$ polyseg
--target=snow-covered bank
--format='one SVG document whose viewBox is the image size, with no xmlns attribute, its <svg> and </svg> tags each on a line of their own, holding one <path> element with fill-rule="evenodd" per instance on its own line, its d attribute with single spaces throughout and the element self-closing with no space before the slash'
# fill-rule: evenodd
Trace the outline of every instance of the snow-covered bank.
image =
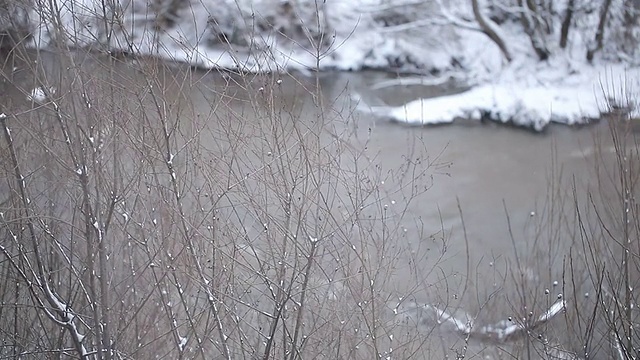
<svg viewBox="0 0 640 360">
<path fill-rule="evenodd" d="M 253 72 L 301 70 L 358 70 L 371 68 L 425 74 L 452 73 L 472 90 L 456 95 L 412 101 L 401 107 L 378 106 L 373 108 L 362 102 L 359 108 L 393 120 L 415 124 L 447 123 L 457 118 L 488 119 L 541 130 L 550 122 L 577 124 L 597 118 L 612 105 L 633 109 L 639 74 L 638 70 L 620 63 L 625 57 L 632 64 L 634 55 L 603 56 L 588 65 L 584 55 L 587 48 L 591 49 L 598 18 L 597 5 L 584 4 L 574 9 L 581 20 L 574 20 L 567 48 L 560 49 L 549 40 L 558 37 L 559 26 L 550 26 L 544 42 L 551 55 L 542 62 L 532 48 L 531 39 L 519 21 L 519 12 L 511 8 L 495 6 L 482 9 L 492 19 L 491 26 L 508 45 L 509 57 L 481 29 L 474 19 L 469 0 L 449 0 L 446 6 L 438 0 L 423 2 L 403 0 L 358 0 L 348 1 L 282 0 L 119 0 L 114 8 L 105 8 L 101 0 L 65 0 L 58 2 L 34 5 L 27 20 L 32 30 L 30 46 L 41 47 L 62 43 L 73 46 L 154 56 L 206 68 L 221 68 Z M 560 1 L 555 9 L 547 14 L 549 23 L 559 24 L 565 3 Z M 613 40 L 624 35 L 618 15 L 610 21 L 616 28 L 606 30 Z M 613 41 L 608 41 L 600 53 L 618 53 Z M 616 98 L 613 105 L 608 98 Z"/>
<path fill-rule="evenodd" d="M 597 119 L 614 108 L 624 109 L 630 119 L 639 117 L 635 96 L 640 88 L 640 68 L 628 68 L 620 64 L 602 64 L 598 66 L 577 66 L 570 72 L 560 70 L 551 63 L 541 67 L 530 66 L 536 73 L 526 79 L 519 78 L 512 73 L 505 72 L 493 82 L 476 85 L 467 91 L 454 95 L 415 100 L 401 106 L 370 106 L 356 94 L 358 109 L 395 121 L 416 125 L 424 125 L 450 123 L 457 119 L 487 120 L 530 128 L 536 131 L 541 131 L 551 122 L 570 125 L 587 123 Z"/>
<path fill-rule="evenodd" d="M 371 0 L 337 1 L 285 0 L 118 0 L 114 9 L 104 8 L 101 0 L 63 0 L 53 4 L 46 2 L 33 7 L 29 17 L 33 35 L 29 42 L 32 47 L 44 47 L 61 42 L 76 47 L 123 51 L 129 53 L 155 56 L 204 68 L 220 68 L 253 72 L 319 69 L 358 70 L 365 68 L 420 72 L 436 71 L 450 66 L 452 57 L 458 54 L 446 43 L 455 37 L 455 33 L 448 24 L 420 24 L 405 30 L 399 29 L 395 24 L 415 23 L 424 15 L 435 11 L 436 4 L 411 2 L 402 6 L 403 1 Z M 419 37 L 426 32 L 438 35 L 431 37 Z"/>
<path fill-rule="evenodd" d="M 569 125 L 585 124 L 598 119 L 614 110 L 628 119 L 640 119 L 640 68 L 632 61 L 624 62 L 609 53 L 592 62 L 586 61 L 584 55 L 589 45 L 588 41 L 589 33 L 576 33 L 567 49 L 553 48 L 554 52 L 544 61 L 539 60 L 528 42 L 530 38 L 515 24 L 507 22 L 501 35 L 514 51 L 513 59 L 508 63 L 496 45 L 485 34 L 467 29 L 456 29 L 460 52 L 458 58 L 463 68 L 455 78 L 457 83 L 463 82 L 470 89 L 459 94 L 413 100 L 401 106 L 385 106 L 376 101 L 371 106 L 365 97 L 355 93 L 353 97 L 358 103 L 358 109 L 394 121 L 417 125 L 429 125 L 451 123 L 457 119 L 476 120 L 487 120 L 542 131 L 552 122 Z M 430 86 L 430 81 L 425 79 L 424 84 Z M 403 81 L 398 81 L 398 86 L 403 86 Z M 418 80 L 411 84 L 421 84 Z"/>
</svg>

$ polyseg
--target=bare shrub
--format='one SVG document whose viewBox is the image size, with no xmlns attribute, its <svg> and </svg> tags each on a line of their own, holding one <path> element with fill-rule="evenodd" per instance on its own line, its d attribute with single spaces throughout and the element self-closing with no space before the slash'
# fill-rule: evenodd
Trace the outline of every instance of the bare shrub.
<svg viewBox="0 0 640 360">
<path fill-rule="evenodd" d="M 536 213 L 527 239 L 513 239 L 514 262 L 507 265 L 504 289 L 496 301 L 509 303 L 510 315 L 505 323 L 496 323 L 493 340 L 514 345 L 502 348 L 516 358 L 537 359 L 632 359 L 638 357 L 638 336 L 633 329 L 639 320 L 636 289 L 640 275 L 638 239 L 639 231 L 636 200 L 638 193 L 638 141 L 634 122 L 624 113 L 611 108 L 612 115 L 606 119 L 609 130 L 604 136 L 597 133 L 584 158 L 591 170 L 588 176 L 579 177 L 566 171 L 561 165 L 554 161 L 549 174 L 549 194 Z M 611 103 L 623 103 L 629 99 L 620 99 L 617 95 Z M 550 313 L 562 318 L 548 323 Z M 621 96 L 634 96 L 627 88 Z"/>
<path fill-rule="evenodd" d="M 395 281 L 409 273 L 417 282 L 425 273 L 410 262 L 420 256 L 405 245 L 408 204 L 431 186 L 435 160 L 424 157 L 424 143 L 409 144 L 403 162 L 390 169 L 380 167 L 367 145 L 371 130 L 354 125 L 350 104 L 333 103 L 319 76 L 309 80 L 289 76 L 203 72 L 151 59 L 123 60 L 85 50 L 73 50 L 62 42 L 52 53 L 18 48 L 6 58 L 2 74 L 8 84 L 8 101 L 2 104 L 2 177 L 5 197 L 0 208 L 2 301 L 0 320 L 3 335 L 2 356 L 129 358 L 325 358 L 421 357 L 433 350 L 427 344 L 428 332 L 409 331 L 418 325 L 398 319 L 392 307 L 398 297 Z M 424 290 L 418 286 L 399 293 L 402 298 Z M 413 230 L 425 233 L 418 223 Z"/>
<path fill-rule="evenodd" d="M 444 264 L 451 235 L 445 227 L 430 229 L 408 209 L 432 184 L 443 165 L 438 157 L 429 157 L 420 136 L 410 137 L 396 166 L 383 169 L 370 145 L 373 129 L 352 115 L 353 104 L 336 102 L 335 91 L 320 75 L 301 76 L 203 71 L 144 57 L 118 58 L 91 51 L 106 38 L 129 42 L 123 47 L 134 52 L 142 46 L 122 28 L 121 9 L 104 2 L 100 12 L 84 8 L 72 34 L 61 23 L 69 9 L 41 13 L 54 23 L 52 52 L 17 47 L 4 59 L 2 112 L 0 227 L 0 324 L 2 357 L 164 358 L 437 358 L 453 353 L 462 359 L 473 354 L 535 358 L 604 357 L 611 354 L 621 359 L 637 357 L 636 312 L 637 234 L 635 194 L 637 152 L 626 136 L 614 131 L 616 169 L 605 169 L 585 200 L 578 180 L 567 193 L 560 174 L 551 173 L 552 189 L 530 243 L 512 234 L 508 206 L 506 231 L 512 237 L 514 258 L 493 259 L 496 288 L 485 289 L 466 245 L 466 272 L 450 272 Z M 295 37 L 278 28 L 273 19 L 263 19 L 279 35 L 295 43 L 307 42 L 317 62 L 327 53 L 323 14 L 316 10 L 295 23 Z M 171 28 L 174 14 L 185 9 L 182 2 L 166 2 L 153 9 L 159 19 L 154 28 Z M 604 186 L 614 186 L 618 198 L 599 197 Z M 456 234 L 468 244 L 462 204 L 458 208 L 464 234 Z M 88 48 L 72 49 L 67 45 L 78 40 Z M 233 43 L 223 28 L 221 42 Z M 97 35 L 87 28 L 104 25 Z"/>
</svg>

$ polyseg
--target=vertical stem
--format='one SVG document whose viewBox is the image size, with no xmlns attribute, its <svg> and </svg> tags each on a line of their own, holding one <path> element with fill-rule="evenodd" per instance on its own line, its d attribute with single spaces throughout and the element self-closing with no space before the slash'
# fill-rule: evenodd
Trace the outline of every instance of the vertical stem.
<svg viewBox="0 0 640 360">
<path fill-rule="evenodd" d="M 311 275 L 311 270 L 313 266 L 314 258 L 317 247 L 318 239 L 314 239 L 310 238 L 311 243 L 312 247 L 309 255 L 307 259 L 307 263 L 302 288 L 302 292 L 300 300 L 299 310 L 297 315 L 296 324 L 294 335 L 292 342 L 293 346 L 289 359 L 294 360 L 299 353 L 299 349 L 297 344 L 299 335 L 302 327 L 303 322 L 303 318 L 305 306 L 305 302 L 309 280 Z"/>
<path fill-rule="evenodd" d="M 568 37 L 569 31 L 571 24 L 574 10 L 575 0 L 568 0 L 563 19 L 561 27 L 560 38 L 560 47 L 564 49 L 567 45 L 568 41 Z"/>
<path fill-rule="evenodd" d="M 603 45 L 605 27 L 607 20 L 610 7 L 612 0 L 605 0 L 601 10 L 599 22 L 595 37 L 595 44 L 588 49 L 586 58 L 590 62 L 593 60 L 595 53 L 602 49 Z"/>
<path fill-rule="evenodd" d="M 491 20 L 485 17 L 480 8 L 479 0 L 471 0 L 474 16 L 477 22 L 481 29 L 499 48 L 508 62 L 511 62 L 512 56 L 507 45 L 502 37 L 497 33 L 495 27 L 497 26 Z"/>
</svg>

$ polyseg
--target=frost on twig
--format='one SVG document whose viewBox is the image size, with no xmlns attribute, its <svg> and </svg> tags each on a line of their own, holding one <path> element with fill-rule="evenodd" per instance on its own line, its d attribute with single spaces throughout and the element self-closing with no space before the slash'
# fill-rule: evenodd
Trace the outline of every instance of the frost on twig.
<svg viewBox="0 0 640 360">
<path fill-rule="evenodd" d="M 68 331 L 74 343 L 75 350 L 82 359 L 86 358 L 88 353 L 83 342 L 86 336 L 81 333 L 78 327 L 78 322 L 84 324 L 81 316 L 71 309 L 70 305 L 62 299 L 51 285 L 49 275 L 43 262 L 43 257 L 39 249 L 40 242 L 33 220 L 27 220 L 26 225 L 34 256 L 34 265 L 30 264 L 25 252 L 20 250 L 17 257 L 9 252 L 4 246 L 0 246 L 0 251 L 11 267 L 27 285 L 34 301 L 52 322 Z M 27 189 L 14 145 L 14 141 L 6 121 L 6 115 L 2 114 L 0 118 L 0 123 L 4 129 L 4 138 L 8 146 L 9 157 L 12 164 L 19 195 L 21 199 L 28 219 L 34 218 L 34 212 L 30 203 Z M 19 236 L 9 229 L 9 233 L 16 244 L 19 242 Z M 25 269 L 15 260 L 17 258 L 29 264 Z M 17 247 L 22 249 L 22 244 Z"/>
<path fill-rule="evenodd" d="M 605 284 L 601 288 L 604 297 L 609 299 L 613 304 L 611 308 L 608 308 L 607 303 L 603 301 L 602 305 L 606 308 L 603 310 L 614 318 L 610 320 L 612 323 L 611 337 L 613 352 L 618 360 L 626 360 L 632 358 L 629 352 L 630 350 L 623 342 L 626 336 L 626 340 L 630 340 L 625 333 L 625 331 L 619 328 L 621 327 L 625 321 L 621 318 L 616 318 L 615 313 L 619 310 L 612 310 L 615 309 L 628 309 L 635 312 L 638 308 L 633 306 L 633 301 L 631 301 L 631 307 L 627 307 L 620 299 L 620 295 L 614 293 Z M 633 320 L 627 322 L 633 324 Z M 631 287 L 629 290 L 633 290 Z"/>
<path fill-rule="evenodd" d="M 626 360 L 627 358 L 624 351 L 618 335 L 614 333 L 612 335 L 614 346 L 615 352 L 618 360 Z"/>
</svg>

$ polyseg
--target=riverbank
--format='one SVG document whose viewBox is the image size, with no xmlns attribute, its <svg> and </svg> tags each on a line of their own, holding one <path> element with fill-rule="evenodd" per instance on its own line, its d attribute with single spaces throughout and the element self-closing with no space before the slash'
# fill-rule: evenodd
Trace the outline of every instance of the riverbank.
<svg viewBox="0 0 640 360">
<path fill-rule="evenodd" d="M 633 57 L 623 53 L 615 41 L 607 41 L 594 59 L 587 60 L 585 55 L 592 46 L 598 14 L 593 5 L 577 7 L 575 16 L 583 17 L 570 28 L 567 42 L 563 47 L 554 43 L 560 36 L 560 22 L 564 20 L 562 9 L 555 9 L 545 20 L 551 25 L 543 38 L 547 53 L 542 60 L 531 44 L 532 40 L 517 16 L 505 9 L 490 7 L 482 9 L 509 51 L 502 49 L 475 23 L 469 1 L 457 1 L 446 7 L 435 4 L 389 3 L 378 0 L 365 0 L 319 4 L 313 0 L 273 2 L 267 0 L 251 1 L 226 0 L 222 2 L 172 2 L 160 3 L 137 0 L 120 4 L 118 9 L 97 9 L 91 0 L 76 0 L 71 7 L 33 9 L 15 18 L 28 23 L 31 35 L 25 44 L 40 49 L 59 45 L 140 56 L 150 56 L 203 69 L 223 69 L 244 73 L 282 73 L 298 71 L 312 76 L 315 71 L 357 71 L 372 69 L 397 73 L 400 78 L 413 73 L 413 81 L 428 84 L 453 77 L 460 89 L 470 89 L 452 95 L 418 99 L 402 104 L 391 105 L 377 99 L 356 94 L 353 98 L 360 102 L 358 109 L 384 119 L 416 125 L 447 124 L 457 119 L 487 120 L 542 131 L 552 122 L 573 125 L 586 124 L 614 110 L 630 119 L 639 117 L 635 100 L 640 83 L 640 72 Z M 613 38 L 623 26 L 612 20 L 606 28 Z M 399 82 L 391 87 L 398 89 L 406 86 Z"/>
<path fill-rule="evenodd" d="M 605 121 L 581 132 L 560 126 L 542 137 L 498 126 L 409 128 L 354 114 L 347 88 L 371 88 L 371 84 L 384 82 L 385 73 L 321 73 L 316 80 L 303 76 L 238 76 L 167 65 L 152 58 L 132 66 L 101 56 L 78 54 L 77 67 L 68 66 L 67 58 L 51 53 L 34 55 L 2 69 L 14 77 L 4 86 L 2 103 L 29 188 L 38 209 L 45 209 L 57 237 L 82 262 L 86 255 L 77 243 L 66 245 L 76 227 L 64 227 L 76 220 L 77 194 L 85 178 L 92 181 L 91 199 L 114 199 L 97 205 L 113 214 L 100 223 L 89 222 L 87 229 L 104 228 L 107 265 L 98 279 L 119 279 L 106 284 L 112 293 L 126 294 L 103 304 L 113 310 L 111 323 L 119 352 L 146 359 L 162 352 L 175 359 L 188 347 L 218 358 L 222 347 L 196 339 L 212 335 L 213 322 L 187 323 L 190 308 L 196 313 L 212 311 L 201 290 L 212 288 L 220 306 L 235 316 L 222 317 L 222 338 L 238 356 L 266 349 L 243 339 L 262 339 L 273 322 L 272 309 L 276 303 L 300 308 L 299 291 L 280 302 L 264 284 L 278 284 L 278 274 L 273 270 L 279 263 L 292 264 L 281 288 L 296 289 L 305 275 L 309 280 L 304 328 L 313 346 L 300 346 L 300 354 L 321 357 L 368 359 L 377 356 L 373 334 L 380 334 L 382 354 L 419 359 L 452 357 L 464 348 L 484 358 L 525 357 L 524 340 L 503 338 L 499 345 L 482 339 L 463 344 L 448 315 L 470 314 L 481 336 L 488 325 L 520 316 L 523 304 L 539 318 L 554 303 L 564 276 L 563 262 L 572 245 L 573 226 L 553 226 L 548 219 L 562 214 L 571 197 L 546 202 L 547 193 L 568 189 L 569 182 L 586 187 L 593 178 L 591 161 L 613 155 Z M 575 294 L 566 294 L 570 306 L 544 331 L 554 349 L 573 351 L 573 334 L 562 330 L 563 319 L 570 319 L 576 309 Z M 54 82 L 53 102 L 34 103 L 25 99 L 35 82 L 46 77 Z M 63 281 L 54 283 L 60 295 L 82 280 L 68 266 Z M 79 325 L 81 333 L 93 339 L 95 328 L 78 301 L 71 310 L 90 325 Z M 295 328 L 298 317 L 286 313 L 279 317 L 280 339 L 290 340 L 284 328 Z M 208 265 L 201 281 L 193 277 L 195 261 Z M 117 328 L 117 321 L 125 317 L 142 326 Z M 6 181 L 4 195 L 16 194 L 14 182 Z M 531 295 L 521 300 L 517 297 L 522 284 Z M 278 342 L 274 347 L 278 359 L 287 349 Z M 376 329 L 367 328 L 369 317 L 380 319 Z M 22 305 L 20 316 L 41 308 Z M 16 333 L 13 321 L 5 321 L 7 334 Z M 155 274 L 171 277 L 171 283 L 155 281 Z M 198 248 L 197 258 L 189 253 L 189 241 Z M 424 92 L 407 93 L 407 99 L 426 96 Z M 229 295 L 228 284 L 233 284 L 240 297 Z M 84 83 L 67 81 L 69 71 Z M 312 263 L 306 255 L 317 246 Z M 157 326 L 143 326 L 149 317 Z M 66 133 L 74 147 L 66 147 Z M 84 342 L 91 352 L 95 342 Z M 550 288 L 550 297 L 539 299 Z M 73 160 L 88 161 L 83 167 Z"/>
</svg>

